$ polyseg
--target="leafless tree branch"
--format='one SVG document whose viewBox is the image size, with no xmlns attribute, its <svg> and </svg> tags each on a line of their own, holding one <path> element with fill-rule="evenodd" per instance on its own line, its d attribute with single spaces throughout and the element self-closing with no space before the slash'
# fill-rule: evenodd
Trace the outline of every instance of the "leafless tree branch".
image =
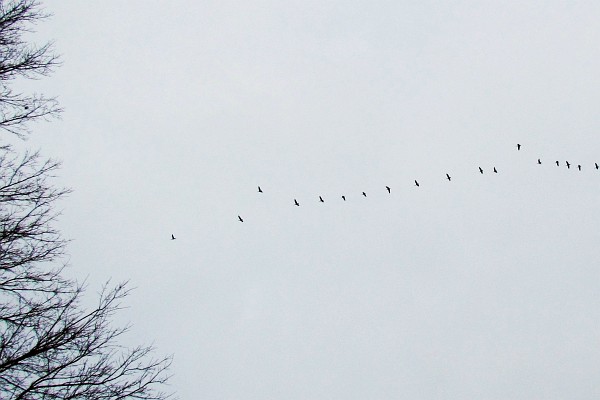
<svg viewBox="0 0 600 400">
<path fill-rule="evenodd" d="M 163 390 L 169 378 L 170 357 L 154 357 L 153 346 L 124 347 L 118 342 L 130 327 L 113 327 L 110 322 L 129 292 L 125 282 L 114 286 L 106 284 L 99 296 L 97 305 L 89 310 L 81 304 L 86 290 L 84 284 L 63 277 L 66 242 L 53 224 L 60 213 L 56 211 L 57 202 L 71 191 L 54 185 L 52 179 L 60 165 L 57 161 L 44 159 L 36 152 L 19 155 L 9 146 L 0 146 L 0 398 L 4 400 L 65 399 L 166 399 L 171 396 Z M 24 138 L 29 132 L 29 122 L 56 116 L 61 111 L 56 100 L 39 95 L 27 95 L 15 92 L 8 86 L 16 78 L 34 79 L 49 74 L 58 62 L 50 43 L 37 47 L 24 42 L 23 33 L 30 31 L 32 25 L 47 16 L 41 9 L 38 0 L 0 0 L 0 129 Z"/>
<path fill-rule="evenodd" d="M 59 59 L 53 50 L 53 43 L 49 42 L 40 46 L 32 45 L 23 39 L 24 34 L 31 31 L 33 24 L 49 16 L 41 8 L 38 0 L 18 0 L 6 1 L 2 0 L 0 4 L 0 128 L 24 139 L 30 132 L 28 123 L 59 116 L 61 110 L 55 98 L 35 94 L 29 95 L 14 91 L 10 85 L 12 81 L 18 78 L 36 79 L 50 74 L 59 63 Z"/>
</svg>

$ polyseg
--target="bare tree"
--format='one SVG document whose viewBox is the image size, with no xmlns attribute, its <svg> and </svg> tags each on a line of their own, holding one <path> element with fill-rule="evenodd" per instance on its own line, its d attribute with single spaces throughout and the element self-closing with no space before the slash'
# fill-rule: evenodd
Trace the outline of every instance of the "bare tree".
<svg viewBox="0 0 600 400">
<path fill-rule="evenodd" d="M 100 293 L 96 306 L 90 309 L 82 305 L 85 286 L 63 276 L 66 242 L 54 225 L 57 203 L 69 190 L 55 186 L 51 180 L 59 165 L 57 161 L 43 159 L 37 152 L 20 155 L 6 145 L 0 149 L 0 398 L 5 400 L 30 399 L 165 399 L 170 396 L 163 390 L 169 377 L 167 371 L 171 361 L 170 357 L 154 358 L 152 346 L 124 347 L 117 342 L 130 327 L 111 327 L 112 316 L 121 308 L 121 301 L 130 293 L 124 282 L 115 286 L 107 284 Z M 9 88 L 9 82 L 17 77 L 34 78 L 47 74 L 56 63 L 56 57 L 51 54 L 51 46 L 32 47 L 21 39 L 31 24 L 44 17 L 37 0 L 0 1 L 0 127 L 21 137 L 28 133 L 27 122 L 59 113 L 58 107 L 53 99 L 17 94 Z"/>
<path fill-rule="evenodd" d="M 53 52 L 53 47 L 51 42 L 38 46 L 26 42 L 23 38 L 24 34 L 30 32 L 34 23 L 49 16 L 42 11 L 38 0 L 18 0 L 8 1 L 0 0 L 0 128 L 24 138 L 29 132 L 28 122 L 58 116 L 61 110 L 55 98 L 50 98 L 37 94 L 25 94 L 11 88 L 10 83 L 17 78 L 35 79 L 49 74 L 58 63 L 58 58 Z"/>
</svg>

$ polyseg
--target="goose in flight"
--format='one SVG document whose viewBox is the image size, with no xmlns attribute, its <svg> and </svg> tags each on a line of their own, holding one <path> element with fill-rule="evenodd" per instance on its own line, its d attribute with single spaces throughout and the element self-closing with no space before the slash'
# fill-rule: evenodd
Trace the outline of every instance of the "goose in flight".
<svg viewBox="0 0 600 400">
<path fill-rule="evenodd" d="M 479 170 L 481 174 L 483 174 L 483 170 L 480 166 L 479 169 Z"/>
<path fill-rule="evenodd" d="M 449 174 L 446 174 L 447 180 L 450 181 L 451 181 L 451 176 L 450 178 Z"/>
<path fill-rule="evenodd" d="M 319 195 L 320 202 L 324 203 L 324 201 L 322 197 L 320 196 Z"/>
<path fill-rule="evenodd" d="M 175 240 L 176 239 L 172 233 L 171 238 L 171 240 Z"/>
<path fill-rule="evenodd" d="M 566 163 L 567 166 L 569 170 L 570 168 L 570 164 L 567 160 Z"/>
<path fill-rule="evenodd" d="M 517 150 L 520 150 L 521 146 L 521 144 L 517 144 Z"/>
<path fill-rule="evenodd" d="M 263 192 L 260 186 L 258 186 L 258 191 L 259 193 L 263 193 Z"/>
<path fill-rule="evenodd" d="M 578 170 L 581 171 L 581 167 L 582 169 L 581 165 L 578 165 Z"/>
<path fill-rule="evenodd" d="M 417 180 L 414 181 L 416 186 L 419 187 L 420 186 Z"/>
<path fill-rule="evenodd" d="M 495 166 L 493 170 L 494 173 L 498 173 L 497 169 L 496 168 Z"/>
<path fill-rule="evenodd" d="M 362 194 L 364 197 L 367 197 L 366 193 L 363 191 Z"/>
<path fill-rule="evenodd" d="M 600 168 L 598 164 L 599 163 L 595 163 L 595 168 L 598 170 Z"/>
<path fill-rule="evenodd" d="M 297 207 L 298 206 L 300 205 L 296 199 L 294 199 L 294 203 Z"/>
<path fill-rule="evenodd" d="M 244 222 L 242 218 L 240 218 L 242 217 L 238 215 L 238 218 L 240 222 Z"/>
<path fill-rule="evenodd" d="M 559 161 L 556 161 L 556 165 L 559 166 Z"/>
<path fill-rule="evenodd" d="M 388 186 L 386 186 L 386 188 L 389 194 L 390 192 L 391 194 L 391 188 Z"/>
<path fill-rule="evenodd" d="M 341 196 L 344 201 L 346 201 L 346 199 L 345 195 L 343 195 Z"/>
<path fill-rule="evenodd" d="M 537 162 L 538 164 L 542 164 L 541 159 L 540 161 L 539 157 Z"/>
</svg>

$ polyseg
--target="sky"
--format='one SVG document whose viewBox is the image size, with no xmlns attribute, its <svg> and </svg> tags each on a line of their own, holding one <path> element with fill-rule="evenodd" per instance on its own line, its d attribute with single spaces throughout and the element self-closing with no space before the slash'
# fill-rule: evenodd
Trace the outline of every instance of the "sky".
<svg viewBox="0 0 600 400">
<path fill-rule="evenodd" d="M 600 3 L 592 1 L 312 1 L 66 1 L 44 3 L 53 17 L 36 26 L 35 41 L 53 40 L 64 64 L 49 78 L 22 84 L 29 90 L 57 96 L 65 110 L 60 121 L 36 124 L 27 145 L 64 162 L 56 182 L 75 190 L 61 205 L 60 230 L 69 239 L 69 275 L 88 282 L 90 302 L 106 280 L 128 281 L 135 289 L 115 323 L 133 323 L 125 344 L 154 343 L 159 354 L 174 354 L 171 385 L 180 398 L 239 399 L 587 399 L 600 397 L 600 273 L 599 222 L 600 164 L 600 46 Z"/>
</svg>

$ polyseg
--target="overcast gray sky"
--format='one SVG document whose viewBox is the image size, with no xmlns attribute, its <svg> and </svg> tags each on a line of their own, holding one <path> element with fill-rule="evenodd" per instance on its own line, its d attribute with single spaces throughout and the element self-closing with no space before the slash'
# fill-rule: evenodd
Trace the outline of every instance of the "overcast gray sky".
<svg viewBox="0 0 600 400">
<path fill-rule="evenodd" d="M 107 279 L 130 280 L 136 288 L 119 320 L 134 323 L 130 343 L 154 341 L 160 352 L 175 354 L 172 383 L 182 399 L 588 399 L 600 397 L 600 229 L 600 173 L 593 164 L 600 161 L 600 2 L 590 1 L 271 1 L 79 1 L 45 2 L 53 18 L 39 25 L 38 38 L 54 39 L 65 64 L 51 78 L 34 83 L 36 90 L 58 95 L 65 110 L 62 121 L 38 125 L 27 144 L 64 161 L 60 182 L 76 190 L 64 203 L 60 229 L 71 239 L 71 274 L 89 280 L 92 293 Z M 564 167 L 564 160 L 583 167 L 581 172 Z"/>
</svg>

